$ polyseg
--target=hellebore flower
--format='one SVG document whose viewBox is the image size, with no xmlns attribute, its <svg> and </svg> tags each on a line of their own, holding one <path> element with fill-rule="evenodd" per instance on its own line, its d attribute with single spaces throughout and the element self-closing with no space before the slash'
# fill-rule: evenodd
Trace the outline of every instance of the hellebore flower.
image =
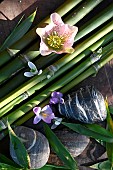
<svg viewBox="0 0 113 170">
<path fill-rule="evenodd" d="M 72 46 L 74 42 L 74 38 L 78 31 L 78 28 L 75 26 L 71 26 L 67 24 L 64 24 L 64 23 L 61 18 L 59 14 L 55 13 L 54 13 L 50 15 L 51 23 L 44 28 L 38 28 L 36 29 L 36 33 L 40 36 L 41 40 L 40 47 L 40 52 L 42 56 L 48 55 L 53 52 L 58 54 L 65 53 L 72 53 L 74 52 L 74 48 L 73 50 Z"/>
<path fill-rule="evenodd" d="M 54 91 L 53 93 L 52 91 L 50 102 L 50 104 L 53 104 L 62 103 L 60 104 L 64 103 L 64 99 L 62 98 L 63 96 L 63 94 L 59 92 Z"/>
<path fill-rule="evenodd" d="M 62 118 L 56 117 L 55 116 L 53 120 L 54 122 L 54 123 L 51 127 L 51 129 L 55 129 L 57 126 L 61 124 L 62 120 Z"/>
<path fill-rule="evenodd" d="M 30 69 L 30 72 L 26 72 L 25 71 L 24 76 L 29 77 L 31 77 L 37 74 L 40 75 L 42 72 L 42 70 L 40 70 L 38 71 L 36 67 L 32 62 L 28 62 L 28 65 Z"/>
<path fill-rule="evenodd" d="M 44 122 L 49 123 L 51 123 L 51 121 L 55 116 L 53 112 L 52 111 L 52 110 L 49 105 L 47 105 L 41 109 L 41 107 L 35 107 L 34 106 L 33 111 L 36 115 L 33 122 L 35 124 L 37 124 L 40 120 L 41 122 L 41 118 Z"/>
</svg>

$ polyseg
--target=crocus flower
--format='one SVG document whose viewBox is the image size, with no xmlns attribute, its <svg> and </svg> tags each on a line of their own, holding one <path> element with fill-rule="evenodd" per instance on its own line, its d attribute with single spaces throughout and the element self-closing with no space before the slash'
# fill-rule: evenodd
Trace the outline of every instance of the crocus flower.
<svg viewBox="0 0 113 170">
<path fill-rule="evenodd" d="M 55 116 L 53 112 L 52 111 L 52 110 L 49 105 L 47 105 L 41 109 L 41 107 L 35 107 L 34 106 L 33 111 L 36 115 L 33 122 L 35 124 L 37 124 L 40 120 L 41 122 L 41 118 L 44 122 L 49 123 L 51 123 L 51 121 Z"/>
<path fill-rule="evenodd" d="M 40 75 L 42 72 L 42 70 L 40 70 L 38 71 L 36 67 L 33 63 L 29 61 L 28 63 L 29 69 L 30 67 L 30 72 L 26 72 L 25 71 L 24 76 L 29 77 L 31 77 L 37 74 Z"/>
<path fill-rule="evenodd" d="M 41 40 L 40 47 L 40 52 L 42 56 L 48 55 L 53 52 L 58 54 L 65 53 L 72 53 L 74 52 L 74 48 L 73 50 L 72 46 L 74 42 L 74 38 L 78 31 L 78 28 L 75 26 L 71 26 L 67 24 L 64 24 L 64 23 L 61 18 L 59 14 L 55 13 L 54 13 L 50 15 L 51 23 L 44 28 L 38 28 L 36 29 L 36 33 L 40 36 Z"/>
<path fill-rule="evenodd" d="M 57 126 L 61 124 L 62 120 L 62 118 L 56 117 L 55 116 L 53 120 L 54 122 L 54 123 L 51 127 L 51 129 L 55 129 Z"/>
<path fill-rule="evenodd" d="M 55 92 L 52 92 L 50 100 L 50 104 L 64 103 L 64 99 L 62 98 L 63 96 L 63 94 L 59 92 L 53 91 Z"/>
</svg>

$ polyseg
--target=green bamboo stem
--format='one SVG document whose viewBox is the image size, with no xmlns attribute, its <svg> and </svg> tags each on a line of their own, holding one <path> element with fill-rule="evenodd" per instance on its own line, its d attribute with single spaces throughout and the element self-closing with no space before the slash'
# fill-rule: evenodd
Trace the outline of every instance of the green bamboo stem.
<svg viewBox="0 0 113 170">
<path fill-rule="evenodd" d="M 76 41 L 91 31 L 98 26 L 103 23 L 107 20 L 110 19 L 110 18 L 112 14 L 111 10 L 112 8 L 111 4 L 110 7 L 108 5 L 107 9 L 106 9 L 100 13 L 98 14 L 100 15 L 95 16 L 92 20 L 86 23 L 85 26 L 82 26 L 86 28 L 81 30 L 80 28 L 81 31 L 79 32 L 78 33 L 75 38 L 75 42 Z M 17 86 L 17 82 L 21 81 L 21 83 L 19 84 L 21 84 L 25 81 L 24 79 L 23 72 L 21 76 L 20 74 L 19 77 L 21 77 L 21 79 L 19 79 L 18 78 L 17 76 L 17 80 L 19 81 L 13 80 L 16 82 L 15 84 L 13 83 L 12 82 L 10 86 L 10 82 L 9 84 L 8 82 L 10 88 L 11 87 L 13 88 L 14 87 L 16 88 Z M 47 63 L 52 62 L 56 58 L 59 56 L 55 55 L 54 54 L 54 58 L 53 55 L 49 55 L 47 58 L 47 59 L 46 66 L 47 64 Z M 39 62 L 36 62 L 41 64 L 39 65 L 37 66 L 40 67 L 40 65 L 43 67 L 43 66 L 45 62 L 45 57 L 41 57 L 38 61 Z M 6 93 L 10 92 L 8 91 L 9 87 L 8 89 L 6 84 L 5 86 L 6 86 L 5 90 L 2 90 L 2 92 L 0 95 L 3 97 L 2 94 L 4 92 L 6 91 Z M 26 55 L 34 55 L 34 51 L 33 53 L 29 51 Z M 37 56 L 39 52 L 37 51 L 35 51 L 35 56 Z M 36 48 L 37 50 L 37 46 L 38 46 L 36 43 Z M 68 19 L 65 20 L 68 21 Z M 32 48 L 31 51 L 33 51 Z M 69 16 L 68 18 L 70 18 Z M 16 79 L 15 77 L 14 79 Z M 6 95 L 5 93 L 4 95 Z M 101 16 L 102 15 L 104 16 Z"/>
<path fill-rule="evenodd" d="M 70 57 L 65 57 L 62 61 L 62 57 L 61 60 L 61 61 L 56 64 L 58 64 L 58 68 L 60 68 L 70 61 L 76 56 L 78 55 L 86 49 L 92 44 L 94 43 L 102 37 L 111 31 L 113 28 L 112 22 L 110 22 L 110 23 L 96 33 L 92 36 L 88 38 L 88 39 L 81 43 L 72 55 L 67 55 L 69 54 L 65 55 Z M 43 77 L 41 74 L 38 79 L 38 82 L 37 81 L 37 76 L 32 79 L 26 83 L 26 86 L 25 84 L 21 86 L 22 87 L 15 90 L 15 91 L 10 94 L 9 94 L 4 98 L 1 100 L 0 101 L 1 102 L 0 105 L 1 108 L 11 101 L 12 100 L 18 96 L 23 93 L 34 85 L 38 83 L 39 81 L 42 81 Z"/>
<path fill-rule="evenodd" d="M 37 39 L 36 28 L 40 26 L 41 24 L 45 23 L 49 23 L 50 21 L 49 15 L 48 17 L 43 20 L 38 24 L 31 30 L 18 41 L 9 48 L 11 49 L 15 49 L 15 51 L 14 55 L 10 55 L 8 51 L 6 50 L 4 50 L 0 55 L 2 59 L 3 57 L 3 63 L 1 60 L 0 65 L 1 66 L 7 62 L 16 54 L 21 50 L 31 43 L 33 40 Z M 72 9 L 83 0 L 75 0 L 77 1 L 73 0 L 66 0 L 66 2 L 59 7 L 59 8 L 55 10 L 61 17 L 63 16 Z"/>
<path fill-rule="evenodd" d="M 14 111 L 10 114 L 5 117 L 3 117 L 0 121 L 0 131 L 1 131 L 6 128 L 7 128 L 7 119 L 8 119 L 10 124 L 14 123 L 14 122 L 22 116 L 24 115 L 34 107 L 37 105 L 38 105 L 45 100 L 50 96 L 51 92 L 58 90 L 59 90 L 63 93 L 64 93 L 70 89 L 75 85 L 79 83 L 88 77 L 97 73 L 97 71 L 105 64 L 113 58 L 113 50 L 107 54 L 106 55 L 98 64 L 95 64 L 85 71 L 75 79 L 74 80 L 75 69 L 74 69 L 62 78 L 39 94 L 35 97 Z M 96 69 L 98 68 L 98 70 Z"/>
<path fill-rule="evenodd" d="M 107 21 L 111 18 L 113 17 L 113 3 L 111 4 L 103 10 L 98 14 L 91 19 L 92 22 L 90 22 L 90 20 L 87 22 L 81 27 L 80 28 L 78 33 L 75 38 L 75 42 L 77 41 L 89 33 L 93 30 L 101 25 Z M 69 19 L 68 22 L 69 24 Z"/>
<path fill-rule="evenodd" d="M 113 59 L 113 49 L 111 52 L 106 55 L 106 56 L 95 65 L 95 64 L 89 68 L 75 79 L 68 83 L 65 87 L 61 89 L 61 92 L 64 93 L 69 90 L 73 88 L 73 87 L 81 82 L 87 78 L 96 74 L 97 74 L 98 70 L 101 68 L 108 62 L 112 59 Z"/>
<path fill-rule="evenodd" d="M 79 56 L 75 58 L 65 65 L 65 67 L 62 67 L 59 71 L 55 73 L 55 75 L 50 79 L 45 80 L 39 83 L 28 90 L 25 92 L 29 95 L 27 96 L 30 96 L 35 93 L 35 91 L 39 90 L 47 84 L 52 81 L 59 76 L 61 77 L 63 73 L 69 69 L 70 68 L 74 66 L 77 60 L 80 60 L 81 53 Z M 90 66 L 95 62 L 98 60 L 96 60 L 90 56 L 89 58 L 88 58 L 83 62 L 77 66 L 76 67 L 74 76 L 77 77 L 79 75 Z M 12 107 L 11 106 L 11 104 L 9 103 L 0 110 L 0 117 L 1 117 L 7 113 L 10 109 L 11 108 L 15 106 L 13 104 Z M 113 42 L 110 43 L 110 44 L 103 48 L 103 56 L 112 49 L 113 45 Z M 15 105 L 19 103 L 20 102 L 24 100 L 24 97 L 23 100 L 22 99 L 17 103 L 16 102 L 14 103 Z M 20 96 L 19 96 L 15 99 L 17 100 Z M 95 47 L 97 47 L 93 45 L 93 49 Z M 98 43 L 100 46 L 100 41 Z M 89 54 L 88 52 L 87 55 Z M 9 108 L 8 110 L 6 109 Z M 102 44 L 102 41 L 101 42 Z M 9 106 L 10 104 L 10 107 Z"/>
<path fill-rule="evenodd" d="M 1 77 L 0 78 L 0 82 L 2 82 L 7 79 L 12 75 L 14 75 L 15 72 L 25 66 L 25 62 L 24 64 L 25 60 L 23 63 L 23 59 L 20 59 L 23 57 L 17 57 L 19 58 L 15 58 L 15 60 L 14 60 L 1 69 L 0 73 Z M 84 4 L 78 8 L 79 9 L 74 11 L 76 11 L 78 15 L 77 14 L 77 19 L 75 19 L 73 20 L 71 16 L 74 14 L 72 13 L 74 12 L 72 12 L 70 17 L 66 17 L 68 18 L 66 20 L 67 24 L 69 19 L 71 25 L 74 25 L 76 23 L 95 7 L 98 3 L 94 3 L 94 1 L 90 1 L 88 0 L 85 2 L 86 6 L 85 4 L 86 8 L 85 6 L 85 11 L 84 13 L 84 8 L 81 7 L 85 5 Z M 34 59 L 38 54 L 39 56 L 39 52 L 37 52 L 33 57 L 29 57 L 29 61 L 30 60 Z M 39 47 L 37 44 L 36 49 Z M 81 15 L 79 17 L 79 13 L 83 15 Z M 70 18 L 71 17 L 72 21 L 71 23 Z M 7 69 L 10 68 L 10 69 L 8 72 Z M 18 65 L 16 64 L 14 63 L 18 63 Z"/>
<path fill-rule="evenodd" d="M 23 94 L 19 96 L 13 100 L 4 107 L 1 109 L 0 110 L 0 117 L 1 117 L 7 113 L 9 111 L 16 105 L 20 103 L 24 100 L 28 98 L 28 94 L 27 93 L 23 93 Z"/>
</svg>

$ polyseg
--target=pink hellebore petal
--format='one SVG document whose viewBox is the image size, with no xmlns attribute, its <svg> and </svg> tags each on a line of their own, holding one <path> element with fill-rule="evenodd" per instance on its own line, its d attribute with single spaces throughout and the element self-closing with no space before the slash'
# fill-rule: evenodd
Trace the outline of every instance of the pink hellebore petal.
<svg viewBox="0 0 113 170">
<path fill-rule="evenodd" d="M 74 42 L 74 38 L 78 31 L 78 28 L 75 26 L 71 26 L 67 24 L 64 24 L 64 23 L 61 18 L 59 14 L 55 13 L 54 13 L 50 15 L 51 23 L 44 28 L 38 28 L 36 29 L 36 33 L 41 37 L 40 50 L 41 55 L 46 56 L 44 55 L 48 55 L 53 52 L 58 54 L 65 53 L 70 53 L 74 52 L 74 48 L 73 50 L 72 46 Z"/>
</svg>

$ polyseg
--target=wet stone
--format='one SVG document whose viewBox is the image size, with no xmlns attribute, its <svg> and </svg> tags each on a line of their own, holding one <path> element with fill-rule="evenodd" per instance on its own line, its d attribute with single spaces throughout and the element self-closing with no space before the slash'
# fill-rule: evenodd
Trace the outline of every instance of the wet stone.
<svg viewBox="0 0 113 170">
<path fill-rule="evenodd" d="M 24 145 L 27 150 L 28 153 L 30 158 L 31 163 L 31 167 L 32 169 L 35 168 L 40 168 L 46 164 L 48 160 L 50 152 L 49 143 L 46 137 L 41 133 L 37 131 L 30 128 L 28 128 L 23 126 L 19 126 L 15 128 L 14 131 L 19 138 L 20 138 Z M 14 151 L 11 146 L 10 144 L 10 151 L 12 159 L 17 163 L 18 163 L 18 161 L 15 155 Z"/>
<path fill-rule="evenodd" d="M 90 140 L 89 138 L 85 136 L 72 131 L 67 129 L 63 129 L 63 130 L 56 131 L 55 133 L 62 143 L 68 150 L 73 157 L 75 157 L 79 155 L 84 151 L 88 144 Z"/>
</svg>

